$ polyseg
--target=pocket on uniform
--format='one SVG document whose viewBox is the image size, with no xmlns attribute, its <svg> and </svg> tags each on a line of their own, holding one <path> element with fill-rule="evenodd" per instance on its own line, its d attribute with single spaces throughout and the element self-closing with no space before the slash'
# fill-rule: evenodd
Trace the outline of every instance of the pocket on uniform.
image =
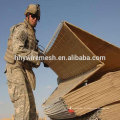
<svg viewBox="0 0 120 120">
<path fill-rule="evenodd" d="M 24 88 L 25 90 L 24 85 L 20 85 L 9 82 L 8 83 L 8 91 L 10 98 L 13 103 L 21 98 L 24 94 Z"/>
<path fill-rule="evenodd" d="M 7 75 L 8 82 L 14 83 L 15 84 L 19 84 L 20 85 L 25 84 L 25 75 L 22 69 L 20 68 L 13 68 L 15 69 L 11 69 L 11 71 L 7 72 L 6 76 Z"/>
</svg>

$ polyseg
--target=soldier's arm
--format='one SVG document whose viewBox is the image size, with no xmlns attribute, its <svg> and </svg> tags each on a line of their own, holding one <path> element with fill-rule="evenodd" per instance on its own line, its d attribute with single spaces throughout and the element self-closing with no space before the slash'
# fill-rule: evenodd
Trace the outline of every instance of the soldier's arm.
<svg viewBox="0 0 120 120">
<path fill-rule="evenodd" d="M 19 25 L 19 26 L 15 28 L 13 34 L 12 39 L 13 53 L 16 55 L 25 56 L 29 55 L 31 51 L 30 50 L 25 48 L 25 43 L 27 39 L 27 34 L 25 30 L 23 25 Z"/>
<path fill-rule="evenodd" d="M 16 27 L 14 30 L 12 38 L 13 51 L 14 55 L 22 57 L 29 56 L 38 56 L 38 52 L 31 50 L 27 49 L 25 46 L 27 38 L 27 33 L 23 25 L 19 25 L 21 26 Z M 38 63 L 38 60 L 27 60 L 29 61 L 36 64 Z"/>
</svg>

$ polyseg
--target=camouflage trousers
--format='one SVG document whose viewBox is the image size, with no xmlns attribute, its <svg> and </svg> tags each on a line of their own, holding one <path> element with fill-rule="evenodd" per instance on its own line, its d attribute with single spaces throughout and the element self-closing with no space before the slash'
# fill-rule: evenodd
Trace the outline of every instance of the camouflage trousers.
<svg viewBox="0 0 120 120">
<path fill-rule="evenodd" d="M 7 66 L 6 73 L 8 84 L 8 92 L 10 96 L 10 98 L 14 106 L 15 112 L 14 119 L 17 120 L 38 120 L 38 115 L 37 117 L 35 102 L 33 93 L 30 85 L 26 74 L 24 70 L 24 69 L 17 67 L 13 69 L 11 67 Z"/>
</svg>

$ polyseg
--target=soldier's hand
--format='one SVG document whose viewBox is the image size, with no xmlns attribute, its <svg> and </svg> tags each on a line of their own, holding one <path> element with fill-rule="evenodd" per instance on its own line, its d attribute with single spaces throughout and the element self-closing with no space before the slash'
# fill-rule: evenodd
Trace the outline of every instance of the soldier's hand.
<svg viewBox="0 0 120 120">
<path fill-rule="evenodd" d="M 38 50 L 38 55 L 43 57 L 43 60 L 40 61 L 43 62 L 45 68 L 46 67 L 50 67 L 44 62 L 45 58 L 45 53 L 44 55 L 43 51 L 41 51 L 40 47 Z"/>
</svg>

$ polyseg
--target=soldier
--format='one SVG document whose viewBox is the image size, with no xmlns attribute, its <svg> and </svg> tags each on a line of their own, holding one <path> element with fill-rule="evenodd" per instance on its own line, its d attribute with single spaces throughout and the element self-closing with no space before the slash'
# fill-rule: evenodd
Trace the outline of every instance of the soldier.
<svg viewBox="0 0 120 120">
<path fill-rule="evenodd" d="M 26 10 L 25 13 L 25 17 L 26 15 L 24 22 L 13 26 L 10 30 L 10 35 L 8 41 L 8 45 L 6 53 L 4 59 L 5 57 L 6 63 L 6 71 L 5 71 L 7 78 L 8 86 L 8 90 L 10 97 L 11 100 L 14 106 L 15 112 L 14 119 L 17 120 L 38 120 L 38 115 L 37 117 L 35 102 L 33 92 L 32 90 L 35 90 L 35 84 L 36 82 L 34 73 L 32 69 L 33 67 L 38 68 L 40 65 L 40 61 L 36 59 L 27 59 L 23 61 L 24 60 L 16 60 L 15 57 L 32 57 L 30 56 L 39 57 L 40 55 L 44 55 L 39 51 L 38 45 L 38 41 L 36 39 L 35 33 L 35 29 L 34 29 L 37 24 L 37 20 L 38 22 L 40 19 L 40 8 L 38 4 L 37 5 L 33 4 L 30 4 Z"/>
</svg>

